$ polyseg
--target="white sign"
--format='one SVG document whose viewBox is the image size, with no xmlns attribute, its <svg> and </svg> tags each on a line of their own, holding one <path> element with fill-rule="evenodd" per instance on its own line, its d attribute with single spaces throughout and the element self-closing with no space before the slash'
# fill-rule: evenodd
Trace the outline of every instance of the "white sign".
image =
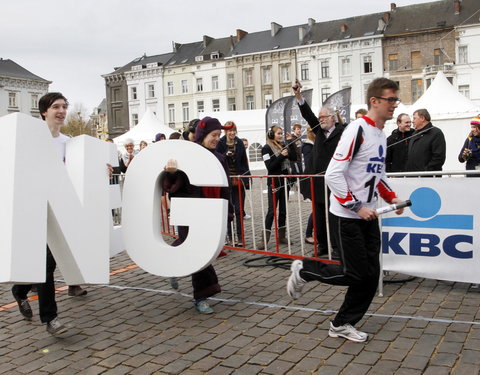
<svg viewBox="0 0 480 375">
<path fill-rule="evenodd" d="M 412 203 L 411 209 L 406 209 L 402 216 L 391 214 L 385 215 L 382 219 L 382 237 L 383 269 L 420 277 L 436 279 L 476 283 L 480 283 L 480 260 L 478 234 L 480 229 L 479 222 L 475 219 L 478 212 L 478 207 L 472 199 L 472 194 L 478 187 L 479 179 L 462 177 L 460 178 L 413 178 L 395 179 L 396 192 L 403 199 L 410 199 Z M 458 194 L 460 188 L 465 194 Z"/>
</svg>

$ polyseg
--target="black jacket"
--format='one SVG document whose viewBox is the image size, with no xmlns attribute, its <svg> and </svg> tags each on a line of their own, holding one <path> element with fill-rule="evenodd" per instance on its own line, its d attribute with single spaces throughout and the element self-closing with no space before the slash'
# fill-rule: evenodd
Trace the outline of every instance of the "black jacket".
<svg viewBox="0 0 480 375">
<path fill-rule="evenodd" d="M 234 164 L 236 172 L 239 175 L 250 176 L 249 164 L 247 156 L 245 147 L 241 139 L 235 136 L 235 153 Z M 227 141 L 224 135 L 220 140 L 216 148 L 216 151 L 223 155 L 227 161 L 227 165 L 229 156 L 227 155 L 228 149 Z M 248 178 L 242 179 L 247 188 L 249 186 L 249 182 Z"/>
<path fill-rule="evenodd" d="M 418 131 L 416 129 L 410 141 L 408 149 L 408 156 L 405 171 L 411 172 L 424 171 L 441 171 L 446 158 L 446 144 L 443 132 L 438 128 L 434 127 L 430 122 L 425 127 Z"/>
<path fill-rule="evenodd" d="M 335 128 L 327 139 L 319 124 L 319 119 L 315 116 L 307 102 L 305 100 L 304 104 L 300 105 L 299 106 L 302 116 L 308 123 L 316 135 L 311 157 L 309 161 L 305 166 L 305 174 L 324 174 L 333 155 L 343 132 L 346 126 L 338 123 L 335 124 Z M 315 201 L 319 203 L 325 203 L 324 181 L 324 177 L 315 177 L 314 181 Z"/>
<path fill-rule="evenodd" d="M 295 145 L 293 142 L 287 146 L 288 150 L 288 157 L 281 154 L 277 155 L 276 156 L 274 152 L 271 147 L 267 144 L 263 146 L 261 151 L 264 162 L 266 166 L 268 175 L 286 175 L 291 174 L 290 171 L 283 168 L 283 162 L 287 159 L 291 161 L 296 161 L 296 152 Z M 284 180 L 279 178 L 275 178 L 275 186 L 279 186 L 284 185 Z M 272 181 L 269 177 L 267 183 L 270 185 Z"/>
<path fill-rule="evenodd" d="M 410 142 L 411 138 L 407 139 L 414 133 L 414 129 L 410 129 L 409 131 L 405 132 L 401 132 L 396 128 L 392 133 L 387 139 L 387 145 L 386 168 L 387 172 L 404 172 L 408 154 L 408 146 Z"/>
</svg>

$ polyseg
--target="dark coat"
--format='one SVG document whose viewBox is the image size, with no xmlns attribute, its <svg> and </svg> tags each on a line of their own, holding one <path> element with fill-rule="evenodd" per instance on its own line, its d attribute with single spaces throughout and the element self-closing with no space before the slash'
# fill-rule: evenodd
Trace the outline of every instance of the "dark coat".
<svg viewBox="0 0 480 375">
<path fill-rule="evenodd" d="M 324 175 L 327 169 L 329 163 L 333 155 L 343 132 L 346 126 L 338 123 L 335 124 L 335 128 L 327 139 L 319 124 L 319 119 L 315 116 L 307 102 L 305 100 L 304 104 L 300 105 L 299 106 L 302 116 L 308 123 L 316 135 L 311 157 L 310 162 L 305 165 L 305 174 L 320 174 Z M 319 203 L 325 203 L 324 178 L 322 177 L 315 177 L 314 181 L 315 202 Z"/>
<path fill-rule="evenodd" d="M 280 155 L 282 154 L 276 155 L 275 154 L 271 147 L 267 143 L 263 146 L 261 151 L 264 162 L 266 166 L 268 175 L 286 175 L 290 174 L 290 170 L 283 169 L 283 161 L 287 159 L 291 161 L 296 161 L 296 147 L 293 142 L 288 145 L 288 156 Z M 279 178 L 275 178 L 275 186 L 284 185 L 284 180 Z M 269 178 L 267 183 L 270 185 L 272 183 L 272 179 Z"/>
<path fill-rule="evenodd" d="M 411 172 L 424 171 L 441 171 L 446 158 L 446 144 L 444 134 L 440 129 L 435 127 L 429 122 L 425 127 L 418 131 L 416 129 L 410 141 L 408 151 L 408 156 L 405 171 Z"/>
<path fill-rule="evenodd" d="M 250 176 L 251 174 L 248 160 L 245 147 L 241 139 L 235 136 L 235 146 L 234 144 L 235 152 L 235 157 L 234 162 L 236 173 L 240 175 Z M 216 151 L 224 156 L 228 160 L 229 156 L 227 155 L 228 149 L 227 140 L 225 135 L 220 140 L 217 146 Z M 244 183 L 246 188 L 248 188 L 250 179 L 246 178 L 242 179 Z"/>
<path fill-rule="evenodd" d="M 415 129 L 411 129 L 406 132 L 401 132 L 396 128 L 392 133 L 387 139 L 387 145 L 386 168 L 387 172 L 404 172 L 407 160 L 408 154 L 408 146 L 411 139 L 406 139 L 413 135 Z"/>
<path fill-rule="evenodd" d="M 469 149 L 472 151 L 472 155 L 466 162 L 466 170 L 475 170 L 478 165 L 480 165 L 480 137 L 471 136 L 466 139 L 462 148 L 459 153 L 458 158 L 459 162 L 464 163 L 465 161 L 462 156 L 465 149 Z"/>
</svg>

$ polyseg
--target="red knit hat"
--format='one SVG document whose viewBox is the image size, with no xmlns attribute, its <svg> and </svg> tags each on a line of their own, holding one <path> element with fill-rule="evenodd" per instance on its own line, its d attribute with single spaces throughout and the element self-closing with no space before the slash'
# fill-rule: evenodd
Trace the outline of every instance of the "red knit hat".
<svg viewBox="0 0 480 375">
<path fill-rule="evenodd" d="M 215 118 L 212 118 L 207 116 L 202 119 L 196 128 L 195 137 L 195 142 L 201 144 L 205 137 L 211 132 L 216 130 L 229 129 L 233 127 L 233 125 L 227 126 L 222 126 L 219 120 Z"/>
</svg>

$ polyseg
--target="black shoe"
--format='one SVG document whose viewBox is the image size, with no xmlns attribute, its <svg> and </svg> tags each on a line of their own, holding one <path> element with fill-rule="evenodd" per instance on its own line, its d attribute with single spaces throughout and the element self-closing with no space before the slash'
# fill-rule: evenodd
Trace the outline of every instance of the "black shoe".
<svg viewBox="0 0 480 375">
<path fill-rule="evenodd" d="M 47 327 L 46 328 L 47 332 L 48 332 L 53 335 L 59 334 L 64 332 L 67 331 L 67 327 L 61 323 L 57 316 L 54 319 L 47 323 Z"/>
<path fill-rule="evenodd" d="M 30 321 L 33 317 L 33 313 L 30 305 L 28 299 L 22 299 L 17 296 L 13 295 L 18 305 L 20 313 L 22 314 L 25 319 Z"/>
<path fill-rule="evenodd" d="M 79 286 L 78 285 L 76 286 L 69 286 L 68 289 L 68 295 L 77 297 L 80 296 L 84 296 L 88 293 L 87 290 L 83 289 Z"/>
</svg>

